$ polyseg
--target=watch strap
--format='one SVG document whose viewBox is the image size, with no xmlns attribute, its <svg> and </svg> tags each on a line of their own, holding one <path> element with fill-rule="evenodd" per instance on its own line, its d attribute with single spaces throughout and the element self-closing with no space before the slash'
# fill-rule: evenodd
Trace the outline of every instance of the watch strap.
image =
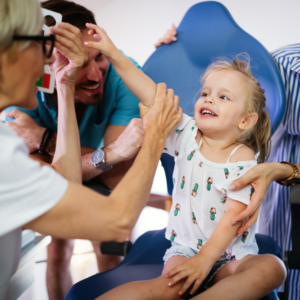
<svg viewBox="0 0 300 300">
<path fill-rule="evenodd" d="M 103 164 L 99 164 L 98 166 L 95 166 L 103 171 L 107 171 L 113 168 L 115 166 L 113 165 L 108 165 L 105 163 L 101 163 Z"/>
<path fill-rule="evenodd" d="M 275 181 L 279 184 L 285 186 L 292 186 L 300 183 L 300 172 L 298 167 L 294 164 L 292 164 L 288 162 L 282 161 L 281 164 L 285 164 L 290 165 L 293 169 L 293 173 L 288 177 L 284 180 L 280 181 Z"/>
</svg>

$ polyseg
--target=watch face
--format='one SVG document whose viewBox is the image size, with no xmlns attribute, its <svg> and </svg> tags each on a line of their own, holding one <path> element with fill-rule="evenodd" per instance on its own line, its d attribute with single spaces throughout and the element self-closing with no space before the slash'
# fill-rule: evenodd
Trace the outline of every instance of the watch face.
<svg viewBox="0 0 300 300">
<path fill-rule="evenodd" d="M 91 157 L 91 162 L 96 165 L 100 163 L 101 162 L 103 162 L 104 155 L 104 151 L 101 149 L 97 149 L 99 150 L 94 151 Z"/>
</svg>

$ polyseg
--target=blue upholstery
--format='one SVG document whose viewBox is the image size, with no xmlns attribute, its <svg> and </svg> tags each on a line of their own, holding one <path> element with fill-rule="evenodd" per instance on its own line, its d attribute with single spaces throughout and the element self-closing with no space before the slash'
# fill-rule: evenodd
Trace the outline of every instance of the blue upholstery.
<svg viewBox="0 0 300 300">
<path fill-rule="evenodd" d="M 135 243 L 129 253 L 117 268 L 92 276 L 75 284 L 70 290 L 66 296 L 66 300 L 93 300 L 104 293 L 122 284 L 129 282 L 141 280 L 149 280 L 160 276 L 163 268 L 163 262 L 162 258 L 165 252 L 170 246 L 170 241 L 165 239 L 165 229 L 157 231 L 150 231 L 142 235 Z M 272 238 L 264 239 L 264 236 L 257 234 L 256 239 L 260 250 L 260 254 L 271 253 L 280 256 L 281 251 L 277 244 Z M 276 300 L 278 299 L 274 291 L 267 296 L 262 299 L 264 300 Z"/>
<path fill-rule="evenodd" d="M 284 87 L 278 70 L 269 52 L 254 38 L 248 34 L 238 26 L 226 8 L 221 3 L 210 1 L 199 3 L 191 7 L 186 13 L 177 29 L 177 35 L 178 41 L 170 45 L 164 45 L 160 47 L 152 54 L 143 67 L 144 72 L 157 83 L 161 82 L 165 82 L 169 88 L 174 89 L 175 93 L 180 99 L 180 105 L 185 113 L 193 117 L 194 111 L 194 105 L 199 96 L 199 92 L 201 88 L 200 78 L 210 63 L 217 57 L 227 57 L 231 58 L 238 54 L 245 52 L 249 54 L 251 58 L 252 73 L 264 88 L 267 101 L 267 110 L 271 119 L 272 133 L 277 129 L 284 115 L 286 104 Z M 174 165 L 174 159 L 167 154 L 163 154 L 161 160 L 166 173 L 168 192 L 171 196 L 173 188 L 172 176 Z"/>
<path fill-rule="evenodd" d="M 143 69 L 156 83 L 165 82 L 169 88 L 174 89 L 176 94 L 180 97 L 180 105 L 186 114 L 193 115 L 194 111 L 194 104 L 197 99 L 197 94 L 201 88 L 200 77 L 214 58 L 222 56 L 232 57 L 242 52 L 247 52 L 250 56 L 254 75 L 266 91 L 267 107 L 272 122 L 272 133 L 276 129 L 281 121 L 285 110 L 285 95 L 281 78 L 276 66 L 267 50 L 256 40 L 240 28 L 235 22 L 226 8 L 218 2 L 202 2 L 191 7 L 185 15 L 177 30 L 178 41 L 170 45 L 165 45 L 156 50 L 144 65 Z M 164 236 L 164 230 L 148 232 L 141 236 L 136 242 L 122 263 L 115 269 L 93 276 L 74 285 L 68 293 L 66 300 L 93 299 L 111 289 L 120 285 L 131 281 L 152 279 L 160 276 L 163 268 L 162 258 L 170 243 Z M 257 235 L 256 239 L 259 246 L 260 254 L 270 253 L 280 256 L 281 250 L 273 239 L 265 236 Z M 166 175 L 168 187 L 168 192 L 171 196 L 173 188 L 172 177 L 174 165 L 174 159 L 165 153 L 161 159 Z M 262 299 L 265 300 L 274 300 L 278 299 L 274 291 Z"/>
</svg>

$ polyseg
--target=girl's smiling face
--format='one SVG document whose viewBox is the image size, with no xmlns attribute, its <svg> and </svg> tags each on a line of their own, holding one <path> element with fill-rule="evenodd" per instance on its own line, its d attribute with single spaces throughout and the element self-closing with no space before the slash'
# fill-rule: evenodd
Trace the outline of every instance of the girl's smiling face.
<svg viewBox="0 0 300 300">
<path fill-rule="evenodd" d="M 245 104 L 249 91 L 249 86 L 247 86 L 247 79 L 245 75 L 237 71 L 231 70 L 219 70 L 211 73 L 208 76 L 201 91 L 201 96 L 195 105 L 195 120 L 198 127 L 204 134 L 217 138 L 223 138 L 225 134 L 228 135 L 239 136 L 244 128 L 243 123 L 245 120 Z"/>
</svg>

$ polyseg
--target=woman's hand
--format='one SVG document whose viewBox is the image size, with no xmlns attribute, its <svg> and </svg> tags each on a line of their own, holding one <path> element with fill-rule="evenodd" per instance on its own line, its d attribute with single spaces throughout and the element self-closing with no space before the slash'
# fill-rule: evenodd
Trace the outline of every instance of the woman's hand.
<svg viewBox="0 0 300 300">
<path fill-rule="evenodd" d="M 201 284 L 208 275 L 211 270 L 212 266 L 211 262 L 198 252 L 198 254 L 188 259 L 186 263 L 173 269 L 164 276 L 170 278 L 169 285 L 170 287 L 186 277 L 186 281 L 178 294 L 182 295 L 192 286 L 190 294 L 194 294 L 197 291 Z"/>
<path fill-rule="evenodd" d="M 88 34 L 92 36 L 97 40 L 100 40 L 96 42 L 88 41 L 87 40 L 84 44 L 88 47 L 93 48 L 98 50 L 104 55 L 107 60 L 111 62 L 115 54 L 119 54 L 120 53 L 111 40 L 108 36 L 105 30 L 94 24 L 88 23 L 86 23 L 86 27 L 89 28 Z"/>
<path fill-rule="evenodd" d="M 141 113 L 145 135 L 152 135 L 154 139 L 163 138 L 165 141 L 175 128 L 177 124 L 181 121 L 183 112 L 181 108 L 178 106 L 179 102 L 179 97 L 174 95 L 174 91 L 171 89 L 167 89 L 165 83 L 159 83 L 157 86 L 156 93 L 153 104 L 150 108 L 139 104 L 139 106 Z"/>
<path fill-rule="evenodd" d="M 275 180 L 280 180 L 286 178 L 291 175 L 292 169 L 289 165 L 285 165 L 278 163 L 264 163 L 256 166 L 248 171 L 245 175 L 241 177 L 237 180 L 232 183 L 229 187 L 230 190 L 235 191 L 239 190 L 243 188 L 248 184 L 251 184 L 255 190 L 252 196 L 251 202 L 244 211 L 240 213 L 237 217 L 233 218 L 232 223 L 234 224 L 245 219 L 249 217 L 249 218 L 242 227 L 239 228 L 237 235 L 241 234 L 254 224 L 257 220 L 260 208 L 263 201 L 266 193 L 271 183 Z"/>
<path fill-rule="evenodd" d="M 56 76 L 56 84 L 65 84 L 70 85 L 73 87 L 78 74 L 88 59 L 88 52 L 82 41 L 81 32 L 79 29 L 72 25 L 67 23 L 58 23 L 56 27 L 51 27 L 51 32 L 56 35 L 56 39 L 54 51 L 55 61 L 51 66 L 51 69 L 55 72 Z"/>
<path fill-rule="evenodd" d="M 176 34 L 177 36 L 176 27 L 173 23 L 172 25 L 172 29 L 168 30 L 165 35 L 161 38 L 159 40 L 155 45 L 155 48 L 157 48 L 161 46 L 163 44 L 169 44 L 173 42 L 177 41 Z"/>
</svg>

